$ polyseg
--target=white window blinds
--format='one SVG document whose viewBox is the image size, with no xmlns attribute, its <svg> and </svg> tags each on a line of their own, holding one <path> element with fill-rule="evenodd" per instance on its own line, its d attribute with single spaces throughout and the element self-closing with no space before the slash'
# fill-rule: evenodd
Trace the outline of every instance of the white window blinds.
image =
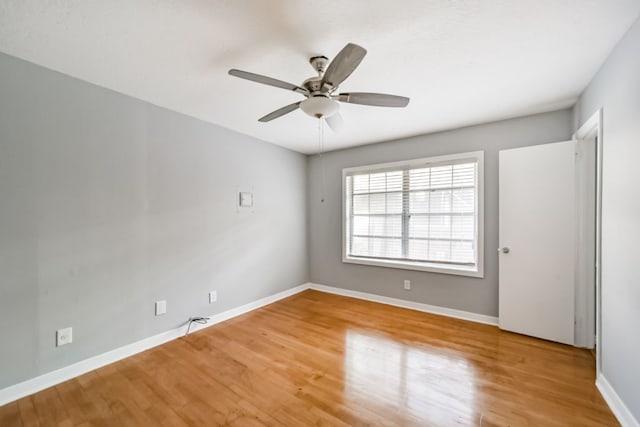
<svg viewBox="0 0 640 427">
<path fill-rule="evenodd" d="M 478 233 L 478 159 L 471 158 L 417 165 L 403 165 L 383 170 L 360 170 L 347 173 L 345 179 L 345 234 L 346 253 L 348 257 L 468 266 L 474 266 L 478 261 L 477 251 Z"/>
</svg>

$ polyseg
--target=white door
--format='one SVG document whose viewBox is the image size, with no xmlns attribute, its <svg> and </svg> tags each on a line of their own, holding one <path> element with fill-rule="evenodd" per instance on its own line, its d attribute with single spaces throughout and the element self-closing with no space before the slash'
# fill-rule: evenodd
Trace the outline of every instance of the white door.
<svg viewBox="0 0 640 427">
<path fill-rule="evenodd" d="M 575 142 L 564 142 L 500 151 L 499 160 L 499 326 L 503 329 L 554 341 L 570 344 L 574 344 L 574 328 L 576 232 Z"/>
</svg>

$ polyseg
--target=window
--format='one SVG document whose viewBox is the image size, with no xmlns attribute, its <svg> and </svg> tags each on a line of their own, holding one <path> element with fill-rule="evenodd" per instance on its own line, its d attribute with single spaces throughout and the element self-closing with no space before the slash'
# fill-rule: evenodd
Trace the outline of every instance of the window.
<svg viewBox="0 0 640 427">
<path fill-rule="evenodd" d="M 344 196 L 343 257 L 344 262 L 437 272 L 478 277 L 483 277 L 483 151 L 460 154 L 343 169 Z"/>
</svg>

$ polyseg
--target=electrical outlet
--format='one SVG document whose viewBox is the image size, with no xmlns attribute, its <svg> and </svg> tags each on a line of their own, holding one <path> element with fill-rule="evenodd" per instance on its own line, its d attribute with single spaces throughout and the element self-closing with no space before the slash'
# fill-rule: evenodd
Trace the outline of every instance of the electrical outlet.
<svg viewBox="0 0 640 427">
<path fill-rule="evenodd" d="M 166 314 L 167 310 L 166 304 L 166 300 L 160 300 L 162 301 L 157 301 L 155 304 L 155 315 L 157 316 L 161 315 Z"/>
<path fill-rule="evenodd" d="M 253 205 L 253 193 L 251 192 L 240 192 L 239 195 L 239 206 L 242 207 L 252 207 Z"/>
<path fill-rule="evenodd" d="M 217 302 L 217 291 L 214 290 L 209 292 L 209 303 L 211 304 Z"/>
<path fill-rule="evenodd" d="M 411 288 L 411 281 L 409 280 L 404 280 L 404 289 L 406 290 L 410 290 Z"/>
<path fill-rule="evenodd" d="M 67 327 L 69 328 L 60 329 L 56 331 L 56 344 L 58 347 L 64 345 L 72 343 L 73 339 L 72 338 L 72 327 Z"/>
</svg>

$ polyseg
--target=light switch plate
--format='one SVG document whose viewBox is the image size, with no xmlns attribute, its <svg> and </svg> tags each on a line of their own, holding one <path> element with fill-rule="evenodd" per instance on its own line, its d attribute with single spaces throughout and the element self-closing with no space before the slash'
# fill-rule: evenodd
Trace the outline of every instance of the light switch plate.
<svg viewBox="0 0 640 427">
<path fill-rule="evenodd" d="M 240 207 L 252 207 L 253 205 L 253 193 L 249 192 L 240 192 L 239 195 L 239 203 Z"/>
<path fill-rule="evenodd" d="M 160 300 L 162 301 L 157 301 L 155 305 L 155 312 L 156 316 L 164 314 L 167 312 L 166 304 L 166 300 Z"/>
<path fill-rule="evenodd" d="M 69 328 L 60 329 L 56 331 L 56 344 L 58 347 L 64 345 L 72 343 L 73 339 L 72 332 L 72 327 L 67 327 Z"/>
</svg>

